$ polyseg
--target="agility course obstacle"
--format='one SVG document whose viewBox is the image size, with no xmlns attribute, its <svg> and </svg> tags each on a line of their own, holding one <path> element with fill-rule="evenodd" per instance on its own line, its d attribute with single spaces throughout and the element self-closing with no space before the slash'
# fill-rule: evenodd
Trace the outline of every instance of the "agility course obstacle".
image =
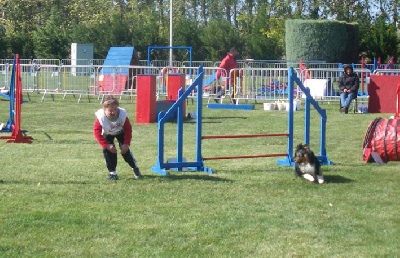
<svg viewBox="0 0 400 258">
<path fill-rule="evenodd" d="M 10 88 L 10 119 L 6 127 L 11 128 L 11 136 L 0 136 L 0 139 L 6 139 L 8 143 L 32 143 L 32 137 L 24 135 L 21 129 L 21 115 L 22 93 L 21 71 L 20 64 L 19 55 L 17 54 L 14 59 L 13 66 L 11 82 L 12 84 Z"/>
<path fill-rule="evenodd" d="M 201 171 L 212 173 L 211 169 L 204 167 L 204 163 L 201 154 L 201 145 L 199 144 L 201 140 L 201 124 L 198 119 L 202 117 L 202 97 L 203 93 L 202 86 L 202 82 L 204 74 L 202 67 L 199 67 L 197 76 L 191 86 L 189 86 L 184 93 L 181 88 L 178 93 L 178 98 L 167 112 L 160 112 L 158 115 L 158 154 L 155 166 L 151 168 L 152 171 L 162 175 L 167 175 L 167 169 L 176 169 L 181 172 L 185 168 L 189 168 L 190 170 Z M 196 105 L 197 110 L 196 115 L 196 141 L 197 145 L 196 152 L 196 161 L 190 162 L 184 161 L 183 154 L 183 136 L 184 104 L 187 97 L 197 88 L 197 101 Z M 176 162 L 164 162 L 164 126 L 167 121 L 175 115 L 177 113 L 177 157 L 173 160 Z"/>
<path fill-rule="evenodd" d="M 391 161 L 400 161 L 400 92 L 400 83 L 397 86 L 396 94 L 391 93 L 391 95 L 395 95 L 397 97 L 397 101 L 391 104 L 396 105 L 396 112 L 395 116 L 388 119 L 382 118 L 380 117 L 373 120 L 368 127 L 366 133 L 364 137 L 363 146 L 363 161 L 368 162 L 374 161 L 377 163 L 381 163 Z"/>
<path fill-rule="evenodd" d="M 310 145 L 310 105 L 312 104 L 321 116 L 320 141 L 320 156 L 317 156 L 321 163 L 327 165 L 333 164 L 326 155 L 325 142 L 326 119 L 327 121 L 326 111 L 320 108 L 318 104 L 312 97 L 308 88 L 304 87 L 293 68 L 289 68 L 289 100 L 288 123 L 288 133 L 270 134 L 229 135 L 218 135 L 202 136 L 202 92 L 203 68 L 199 67 L 197 76 L 192 85 L 188 87 L 186 91 L 179 90 L 179 97 L 167 112 L 160 112 L 158 115 L 158 153 L 156 163 L 150 170 L 161 175 L 167 175 L 167 170 L 171 169 L 179 171 L 189 170 L 206 172 L 212 174 L 212 169 L 204 166 L 204 160 L 228 159 L 249 158 L 276 157 L 286 157 L 282 160 L 277 160 L 277 164 L 285 166 L 294 166 L 293 147 L 293 136 L 294 110 L 293 108 L 294 102 L 293 94 L 295 81 L 306 96 L 305 105 L 304 143 Z M 213 157 L 203 158 L 201 141 L 207 139 L 236 138 L 254 138 L 257 137 L 287 137 L 287 153 L 266 154 L 233 156 Z M 183 120 L 184 118 L 183 105 L 186 99 L 197 86 L 196 137 L 196 148 L 195 161 L 188 162 L 183 156 Z M 172 115 L 177 112 L 177 157 L 168 159 L 170 162 L 164 162 L 164 125 Z"/>
<path fill-rule="evenodd" d="M 381 163 L 391 161 L 400 161 L 400 146 L 399 142 L 400 136 L 400 119 L 398 118 L 389 119 L 381 118 L 375 118 L 370 124 L 366 132 L 363 143 L 363 161 L 368 162 L 372 162 Z"/>
<path fill-rule="evenodd" d="M 283 134 L 257 134 L 237 135 L 216 135 L 202 136 L 202 139 L 228 139 L 249 138 L 268 137 L 278 137 L 280 136 L 287 137 L 290 135 L 286 133 L 281 133 Z M 230 159 L 249 158 L 253 158 L 274 157 L 278 157 L 287 156 L 287 153 L 277 153 L 275 154 L 265 154 L 249 155 L 229 156 L 208 157 L 203 157 L 203 160 L 211 160 Z"/>
<path fill-rule="evenodd" d="M 310 132 L 311 104 L 315 109 L 320 117 L 320 144 L 319 149 L 320 155 L 316 157 L 318 158 L 322 165 L 333 165 L 333 162 L 329 160 L 327 155 L 326 148 L 326 125 L 327 119 L 326 110 L 321 108 L 315 99 L 311 96 L 310 89 L 304 86 L 304 85 L 298 77 L 293 67 L 288 68 L 288 84 L 289 96 L 288 101 L 289 101 L 288 124 L 288 131 L 289 135 L 288 142 L 288 155 L 285 160 L 278 160 L 277 163 L 281 165 L 292 166 L 294 165 L 293 154 L 294 144 L 293 146 L 294 122 L 294 88 L 294 83 L 296 83 L 299 88 L 305 95 L 304 112 L 304 144 L 310 145 Z"/>
<path fill-rule="evenodd" d="M 7 94 L 2 92 L 0 92 L 0 97 L 2 97 L 8 100 L 10 100 L 10 96 L 7 92 Z"/>
<path fill-rule="evenodd" d="M 146 124 L 156 122 L 158 113 L 167 111 L 173 104 L 178 98 L 178 93 L 181 88 L 185 90 L 185 75 L 176 73 L 174 74 L 167 74 L 168 81 L 167 94 L 167 98 L 164 100 L 156 100 L 156 76 L 148 74 L 144 75 L 137 75 L 137 88 L 136 117 L 135 122 L 138 124 Z M 185 113 L 185 103 L 183 103 L 183 113 Z M 176 116 L 172 118 L 176 118 Z"/>
<path fill-rule="evenodd" d="M 15 103 L 15 73 L 16 61 L 14 58 L 13 63 L 11 77 L 10 83 L 9 92 L 6 99 L 10 100 L 9 101 L 9 117 L 6 124 L 2 126 L 1 125 L 0 131 L 1 133 L 6 132 L 11 132 L 12 130 L 12 126 L 14 125 Z"/>
<path fill-rule="evenodd" d="M 137 94 L 135 123 L 139 124 L 146 124 L 156 122 L 156 76 L 152 75 L 137 75 L 137 85 L 136 94 Z"/>
<path fill-rule="evenodd" d="M 255 105 L 253 104 L 225 104 L 211 103 L 207 105 L 208 108 L 213 109 L 222 109 L 239 110 L 255 110 Z"/>
<path fill-rule="evenodd" d="M 368 101 L 368 113 L 396 113 L 396 89 L 399 84 L 400 86 L 400 76 L 386 75 L 370 75 L 370 83 L 368 86 L 368 92 L 369 96 Z"/>
<path fill-rule="evenodd" d="M 129 79 L 134 76 L 130 73 L 128 66 L 136 64 L 134 47 L 111 47 L 107 55 L 98 79 L 98 90 L 102 92 L 118 94 L 125 90 L 129 84 Z M 117 69 L 118 66 L 122 67 Z"/>
<path fill-rule="evenodd" d="M 216 75 L 217 73 L 215 72 L 213 73 L 209 76 L 203 80 L 203 87 L 205 87 L 209 85 L 215 81 L 216 79 Z"/>
</svg>

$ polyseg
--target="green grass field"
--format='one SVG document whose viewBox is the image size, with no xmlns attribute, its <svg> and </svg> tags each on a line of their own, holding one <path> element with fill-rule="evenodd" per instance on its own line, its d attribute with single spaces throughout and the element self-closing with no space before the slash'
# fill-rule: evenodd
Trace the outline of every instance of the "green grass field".
<svg viewBox="0 0 400 258">
<path fill-rule="evenodd" d="M 101 150 L 92 135 L 94 112 L 100 107 L 99 100 L 77 102 L 73 97 L 40 100 L 41 95 L 33 94 L 32 101 L 22 104 L 22 126 L 34 140 L 32 144 L 10 144 L 0 139 L 0 257 L 313 257 L 399 257 L 400 221 L 400 181 L 399 162 L 390 162 L 383 165 L 367 164 L 362 161 L 362 143 L 367 126 L 377 116 L 388 117 L 393 114 L 340 114 L 336 103 L 320 105 L 327 110 L 327 154 L 334 165 L 322 167 L 326 181 L 323 186 L 293 177 L 293 168 L 276 165 L 277 158 L 243 159 L 208 161 L 204 164 L 217 172 L 212 175 L 202 172 L 173 172 L 164 177 L 149 170 L 155 165 L 157 153 L 157 124 L 135 125 L 135 102 L 124 97 L 120 104 L 129 112 L 133 127 L 132 149 L 144 176 L 143 180 L 134 180 L 130 169 L 120 155 L 118 167 L 119 181 L 108 181 Z M 287 111 L 262 111 L 262 103 L 257 103 L 255 111 L 203 110 L 203 135 L 232 134 L 287 133 Z M 205 140 L 203 146 L 203 157 L 286 152 L 287 138 L 257 138 L 230 140 Z M 184 155 L 189 162 L 195 157 L 194 120 L 184 124 Z M 166 128 L 166 158 L 176 155 L 176 123 L 167 123 Z M 311 125 L 311 147 L 319 155 L 319 119 L 313 109 Z M 295 144 L 303 141 L 304 115 L 302 110 L 295 113 Z M 0 122 L 7 122 L 9 101 L 0 100 Z M 194 111 L 196 105 L 188 104 L 187 111 Z"/>
</svg>

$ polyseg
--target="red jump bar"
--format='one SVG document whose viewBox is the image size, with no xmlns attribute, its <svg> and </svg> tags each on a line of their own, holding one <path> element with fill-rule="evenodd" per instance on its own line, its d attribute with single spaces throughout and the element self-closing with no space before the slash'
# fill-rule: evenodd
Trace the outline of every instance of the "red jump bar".
<svg viewBox="0 0 400 258">
<path fill-rule="evenodd" d="M 288 156 L 288 154 L 287 153 L 284 153 L 280 154 L 267 154 L 253 155 L 235 156 L 227 156 L 213 157 L 203 158 L 203 160 L 212 160 L 229 159 L 237 159 L 252 158 L 256 158 L 271 157 L 275 157 Z"/>
<path fill-rule="evenodd" d="M 278 133 L 276 134 L 257 134 L 239 135 L 216 135 L 202 136 L 202 139 L 210 139 L 227 138 L 248 138 L 265 137 L 274 137 L 283 136 L 287 137 L 290 135 L 287 133 Z"/>
</svg>

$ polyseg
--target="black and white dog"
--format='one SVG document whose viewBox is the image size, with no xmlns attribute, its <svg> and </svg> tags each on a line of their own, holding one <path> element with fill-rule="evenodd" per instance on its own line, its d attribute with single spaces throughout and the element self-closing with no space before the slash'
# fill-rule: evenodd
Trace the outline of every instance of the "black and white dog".
<svg viewBox="0 0 400 258">
<path fill-rule="evenodd" d="M 294 162 L 295 160 L 295 175 L 303 178 L 312 182 L 316 181 L 321 184 L 324 183 L 324 178 L 320 167 L 320 162 L 311 150 L 308 145 L 304 144 L 299 144 L 296 148 Z"/>
</svg>

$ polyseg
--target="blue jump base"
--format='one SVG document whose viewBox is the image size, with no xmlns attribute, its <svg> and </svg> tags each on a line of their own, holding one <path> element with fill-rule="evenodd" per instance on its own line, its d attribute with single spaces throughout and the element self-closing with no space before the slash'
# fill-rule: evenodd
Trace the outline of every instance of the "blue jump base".
<svg viewBox="0 0 400 258">
<path fill-rule="evenodd" d="M 223 104 L 211 103 L 213 104 L 208 104 L 207 108 L 208 107 L 210 109 L 224 109 L 241 110 L 255 110 L 255 105 L 253 104 Z"/>
<path fill-rule="evenodd" d="M 9 94 L 1 93 L 0 91 L 0 97 L 3 97 L 7 99 L 8 100 L 10 100 L 10 95 Z"/>
</svg>

